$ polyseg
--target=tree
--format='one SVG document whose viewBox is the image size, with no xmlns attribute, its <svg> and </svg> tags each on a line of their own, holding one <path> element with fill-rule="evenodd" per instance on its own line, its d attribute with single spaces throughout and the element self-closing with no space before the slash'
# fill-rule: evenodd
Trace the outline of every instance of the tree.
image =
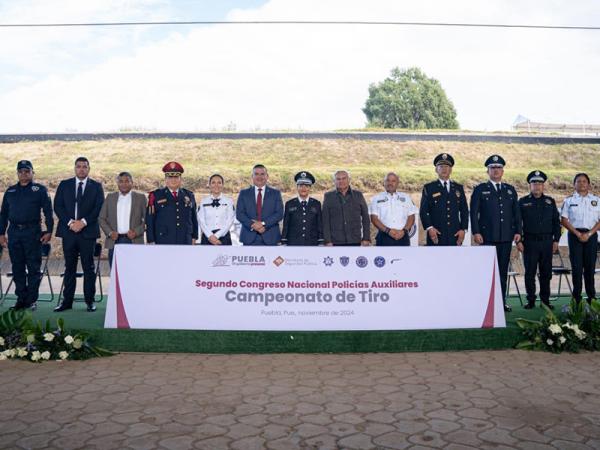
<svg viewBox="0 0 600 450">
<path fill-rule="evenodd" d="M 383 81 L 369 86 L 369 96 L 362 110 L 367 117 L 369 127 L 422 129 L 427 128 L 458 128 L 459 124 L 456 118 L 456 111 L 451 101 L 447 98 L 446 94 L 438 80 L 429 77 L 417 67 L 404 70 L 397 68 L 392 69 L 391 76 Z"/>
</svg>

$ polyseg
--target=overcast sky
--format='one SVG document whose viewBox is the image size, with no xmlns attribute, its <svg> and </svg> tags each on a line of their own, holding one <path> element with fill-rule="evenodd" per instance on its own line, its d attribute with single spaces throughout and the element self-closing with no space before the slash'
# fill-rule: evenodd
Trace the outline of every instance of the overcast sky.
<svg viewBox="0 0 600 450">
<path fill-rule="evenodd" d="M 145 130 L 188 131 L 221 130 L 234 123 L 238 130 L 279 129 L 323 130 L 364 127 L 366 120 L 361 110 L 368 95 L 369 84 L 384 79 L 393 67 L 417 66 L 440 81 L 456 108 L 461 128 L 476 130 L 508 130 L 518 113 L 535 120 L 568 123 L 600 123 L 600 31 L 580 31 L 372 26 L 211 25 L 195 26 L 76 28 L 0 28 L 0 133 L 36 132 Z M 522 23 L 554 25 L 600 25 L 600 11 L 596 1 L 530 0 L 433 0 L 409 1 L 363 0 L 217 0 L 0 0 L 0 23 L 195 20 L 339 20 Z"/>
</svg>

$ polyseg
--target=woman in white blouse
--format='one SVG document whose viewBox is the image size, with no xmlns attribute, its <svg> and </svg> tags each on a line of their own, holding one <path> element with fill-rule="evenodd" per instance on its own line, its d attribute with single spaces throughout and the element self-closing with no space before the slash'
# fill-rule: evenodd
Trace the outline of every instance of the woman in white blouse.
<svg viewBox="0 0 600 450">
<path fill-rule="evenodd" d="M 213 174 L 209 180 L 210 195 L 202 198 L 199 204 L 197 215 L 199 226 L 199 233 L 201 236 L 201 245 L 231 245 L 231 237 L 229 231 L 235 218 L 234 204 L 232 198 L 222 194 L 224 180 L 222 176 L 218 174 Z"/>
</svg>

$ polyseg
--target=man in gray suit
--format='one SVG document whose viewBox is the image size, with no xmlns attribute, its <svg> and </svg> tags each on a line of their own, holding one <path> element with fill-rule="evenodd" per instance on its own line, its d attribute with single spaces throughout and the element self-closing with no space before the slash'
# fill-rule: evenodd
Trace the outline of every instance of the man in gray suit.
<svg viewBox="0 0 600 450">
<path fill-rule="evenodd" d="M 105 248 L 109 249 L 109 262 L 112 268 L 112 262 L 115 244 L 144 244 L 144 234 L 146 207 L 146 198 L 144 194 L 132 191 L 133 181 L 131 174 L 128 172 L 120 172 L 117 178 L 118 192 L 108 194 L 100 212 L 99 223 L 102 230 L 106 234 Z"/>
<path fill-rule="evenodd" d="M 323 230 L 324 242 L 326 246 L 370 246 L 370 218 L 368 208 L 364 197 L 361 192 L 350 187 L 350 174 L 345 170 L 339 170 L 334 173 L 335 190 L 325 193 L 322 210 Z"/>
</svg>

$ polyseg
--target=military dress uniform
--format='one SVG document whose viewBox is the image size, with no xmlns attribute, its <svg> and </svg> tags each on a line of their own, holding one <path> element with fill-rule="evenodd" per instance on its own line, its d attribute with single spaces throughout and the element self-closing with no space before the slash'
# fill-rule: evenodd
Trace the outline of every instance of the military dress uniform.
<svg viewBox="0 0 600 450">
<path fill-rule="evenodd" d="M 455 235 L 459 230 L 468 230 L 469 212 L 463 186 L 451 180 L 438 180 L 425 184 L 422 193 L 419 215 L 423 227 L 427 232 L 432 226 L 440 232 L 436 245 L 427 234 L 427 245 L 450 246 L 457 246 L 457 239 Z M 453 166 L 455 161 L 451 155 L 444 153 L 437 156 L 434 160 L 434 166 L 445 164 Z"/>
<path fill-rule="evenodd" d="M 171 192 L 167 186 L 149 193 L 148 205 L 146 215 L 146 234 L 148 243 L 179 245 L 192 245 L 192 241 L 198 239 L 198 226 L 196 201 L 193 192 L 180 187 L 176 192 Z M 163 172 L 168 176 L 176 176 L 183 174 L 183 168 L 179 163 L 171 162 L 163 167 Z"/>
<path fill-rule="evenodd" d="M 8 247 L 17 299 L 15 309 L 27 308 L 34 305 L 38 298 L 41 278 L 40 271 L 42 258 L 40 237 L 46 233 L 52 233 L 54 224 L 51 201 L 46 187 L 38 183 L 32 182 L 24 186 L 19 183 L 8 188 L 3 199 L 0 214 L 0 235 L 4 235 L 8 229 Z M 20 161 L 17 166 L 17 170 L 24 169 L 34 170 L 30 161 Z M 46 230 L 42 232 L 40 211 L 43 211 Z"/>
<path fill-rule="evenodd" d="M 320 201 L 310 197 L 303 199 L 299 196 L 286 202 L 284 210 L 283 228 L 281 242 L 284 245 L 297 246 L 315 246 L 323 244 L 322 210 Z M 314 176 L 308 172 L 304 171 L 296 174 L 295 179 L 297 185 L 307 185 L 312 186 L 315 181 Z"/>
<path fill-rule="evenodd" d="M 493 245 L 496 249 L 503 301 L 505 305 L 505 310 L 510 311 L 510 307 L 506 306 L 506 291 L 508 271 L 513 238 L 515 234 L 522 234 L 522 227 L 517 193 L 514 187 L 504 182 L 494 183 L 490 181 L 477 185 L 472 193 L 470 205 L 471 229 L 473 234 L 481 234 L 483 238 L 483 245 Z M 485 167 L 504 166 L 506 161 L 499 155 L 492 155 L 485 162 Z"/>
<path fill-rule="evenodd" d="M 537 199 L 532 193 L 519 199 L 519 205 L 522 221 L 523 236 L 521 241 L 523 245 L 523 256 L 525 271 L 525 284 L 528 302 L 525 308 L 530 309 L 535 305 L 536 295 L 535 278 L 539 268 L 540 298 L 541 302 L 550 307 L 550 284 L 552 276 L 552 254 L 553 242 L 560 242 L 561 230 L 559 213 L 554 199 L 543 194 Z M 527 183 L 546 182 L 547 176 L 542 172 L 537 170 L 530 173 L 527 178 Z"/>
<path fill-rule="evenodd" d="M 568 236 L 569 256 L 571 264 L 573 288 L 573 296 L 577 301 L 581 301 L 582 285 L 582 274 L 584 280 L 586 293 L 589 302 L 596 297 L 596 292 L 594 279 L 598 245 L 598 233 L 593 233 L 586 242 L 582 242 L 573 234 L 569 231 Z M 567 218 L 573 227 L 579 231 L 585 233 L 589 232 L 600 220 L 600 197 L 589 193 L 585 197 L 576 192 L 571 196 L 566 198 L 562 207 L 561 216 Z"/>
</svg>

